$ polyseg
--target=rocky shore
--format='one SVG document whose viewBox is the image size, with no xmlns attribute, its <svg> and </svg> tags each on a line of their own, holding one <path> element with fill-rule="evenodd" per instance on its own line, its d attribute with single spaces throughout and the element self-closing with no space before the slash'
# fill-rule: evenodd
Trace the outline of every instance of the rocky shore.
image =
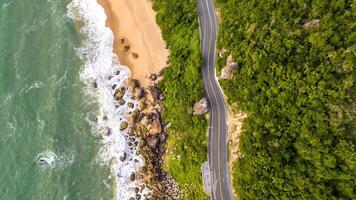
<svg viewBox="0 0 356 200">
<path fill-rule="evenodd" d="M 164 145 L 167 137 L 167 133 L 166 129 L 170 125 L 163 122 L 161 114 L 163 106 L 161 101 L 165 98 L 163 94 L 154 84 L 145 88 L 141 86 L 139 81 L 135 79 L 131 79 L 128 84 L 128 87 L 120 87 L 116 89 L 114 97 L 117 102 L 122 105 L 126 103 L 123 99 L 123 97 L 128 90 L 132 95 L 132 99 L 139 103 L 135 106 L 132 102 L 128 102 L 127 106 L 133 109 L 129 114 L 128 120 L 121 123 L 119 128 L 122 130 L 128 129 L 128 144 L 131 149 L 136 148 L 138 153 L 144 158 L 145 164 L 138 172 L 134 173 L 130 176 L 131 181 L 138 181 L 142 183 L 142 187 L 135 189 L 136 195 L 135 197 L 131 197 L 130 200 L 141 199 L 140 191 L 142 191 L 146 186 L 152 192 L 144 198 L 155 200 L 162 199 L 173 200 L 180 199 L 180 195 L 179 188 L 171 176 L 162 169 L 163 159 L 165 153 L 165 149 Z M 150 76 L 151 82 L 155 82 L 158 77 L 155 73 Z M 119 158 L 121 161 L 125 161 L 127 156 L 125 154 Z"/>
</svg>

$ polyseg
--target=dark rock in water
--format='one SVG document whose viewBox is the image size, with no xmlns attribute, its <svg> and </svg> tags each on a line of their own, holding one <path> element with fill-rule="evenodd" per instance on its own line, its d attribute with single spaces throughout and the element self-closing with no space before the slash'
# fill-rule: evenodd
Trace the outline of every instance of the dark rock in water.
<svg viewBox="0 0 356 200">
<path fill-rule="evenodd" d="M 123 161 L 125 161 L 127 157 L 127 155 L 125 151 L 124 153 L 121 157 L 120 155 L 120 160 Z"/>
<path fill-rule="evenodd" d="M 135 173 L 133 173 L 130 175 L 130 179 L 132 182 L 135 181 L 136 177 Z"/>
<path fill-rule="evenodd" d="M 139 192 L 139 188 L 137 186 L 135 189 L 135 193 L 138 193 Z"/>
<path fill-rule="evenodd" d="M 110 80 L 114 77 L 112 76 L 110 76 L 109 75 L 108 80 Z"/>
<path fill-rule="evenodd" d="M 115 84 L 111 87 L 112 89 L 113 91 L 115 89 L 117 85 Z"/>
<path fill-rule="evenodd" d="M 125 104 L 125 100 L 124 99 L 120 99 L 119 102 L 120 105 L 124 105 Z"/>
<path fill-rule="evenodd" d="M 110 136 L 112 133 L 111 129 L 109 128 L 108 127 L 105 133 L 105 135 Z"/>
<path fill-rule="evenodd" d="M 95 80 L 93 83 L 93 88 L 97 88 L 98 86 L 98 84 Z"/>
<path fill-rule="evenodd" d="M 107 120 L 108 119 L 106 115 L 104 115 L 103 118 L 103 120 Z"/>
<path fill-rule="evenodd" d="M 120 73 L 120 71 L 116 71 L 116 73 L 114 74 L 119 75 Z"/>
</svg>

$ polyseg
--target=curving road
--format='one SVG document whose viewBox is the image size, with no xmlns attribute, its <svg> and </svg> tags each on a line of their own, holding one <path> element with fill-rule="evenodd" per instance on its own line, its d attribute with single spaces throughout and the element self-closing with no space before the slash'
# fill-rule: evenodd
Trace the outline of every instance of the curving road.
<svg viewBox="0 0 356 200">
<path fill-rule="evenodd" d="M 216 78 L 215 69 L 215 58 L 216 42 L 218 26 L 215 10 L 212 0 L 197 0 L 199 20 L 201 36 L 201 51 L 204 63 L 202 68 L 202 72 L 206 94 L 209 101 L 211 110 L 210 115 L 209 140 L 208 149 L 208 158 L 211 172 L 212 184 L 212 199 L 217 200 L 232 200 L 233 198 L 229 173 L 229 165 L 227 155 L 227 137 L 228 133 L 227 128 L 227 117 L 224 97 L 222 91 Z"/>
</svg>

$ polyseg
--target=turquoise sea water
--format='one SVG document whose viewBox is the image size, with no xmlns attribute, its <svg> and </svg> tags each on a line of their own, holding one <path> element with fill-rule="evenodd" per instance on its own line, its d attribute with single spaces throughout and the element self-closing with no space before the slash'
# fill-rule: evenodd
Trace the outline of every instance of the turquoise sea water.
<svg viewBox="0 0 356 200">
<path fill-rule="evenodd" d="M 86 97 L 83 93 L 84 84 L 80 81 L 79 74 L 82 63 L 75 54 L 75 48 L 79 46 L 80 42 L 72 20 L 67 17 L 66 1 L 60 0 L 0 0 L 0 173 L 0 200 L 57 200 L 112 199 L 112 191 L 109 165 L 99 165 L 96 161 L 100 145 L 99 139 L 92 134 L 91 129 L 86 119 L 89 113 L 95 111 L 95 105 L 87 103 Z M 35 160 L 41 155 L 53 157 L 54 161 L 51 165 L 39 166 Z"/>
</svg>

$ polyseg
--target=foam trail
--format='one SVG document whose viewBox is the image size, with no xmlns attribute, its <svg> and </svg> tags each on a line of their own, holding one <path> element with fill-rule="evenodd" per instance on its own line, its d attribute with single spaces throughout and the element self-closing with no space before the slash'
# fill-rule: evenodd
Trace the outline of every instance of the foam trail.
<svg viewBox="0 0 356 200">
<path fill-rule="evenodd" d="M 112 31 L 106 25 L 106 16 L 103 8 L 98 4 L 96 0 L 73 0 L 67 7 L 69 17 L 83 23 L 80 31 L 85 37 L 80 48 L 77 50 L 77 54 L 84 63 L 80 76 L 81 80 L 86 84 L 86 92 L 95 97 L 99 104 L 99 115 L 94 126 L 95 130 L 102 133 L 103 141 L 103 147 L 99 154 L 100 161 L 112 164 L 112 168 L 115 174 L 117 200 L 124 200 L 136 195 L 134 188 L 140 186 L 139 182 L 130 180 L 131 174 L 139 170 L 143 163 L 143 159 L 136 154 L 137 150 L 133 148 L 129 148 L 127 144 L 127 132 L 119 130 L 121 122 L 127 119 L 128 113 L 132 110 L 126 105 L 118 105 L 114 98 L 115 89 L 111 88 L 116 84 L 116 88 L 127 85 L 127 80 L 130 75 L 130 70 L 126 67 L 120 65 L 117 57 L 113 52 L 113 41 L 114 39 Z M 124 98 L 126 102 L 133 101 L 129 92 L 126 92 Z M 149 192 L 148 189 L 144 189 L 141 193 L 142 199 Z M 120 156 L 127 155 L 125 161 L 121 161 Z M 134 106 L 137 107 L 137 101 Z M 94 89 L 93 84 L 95 85 L 96 89 Z"/>
</svg>

